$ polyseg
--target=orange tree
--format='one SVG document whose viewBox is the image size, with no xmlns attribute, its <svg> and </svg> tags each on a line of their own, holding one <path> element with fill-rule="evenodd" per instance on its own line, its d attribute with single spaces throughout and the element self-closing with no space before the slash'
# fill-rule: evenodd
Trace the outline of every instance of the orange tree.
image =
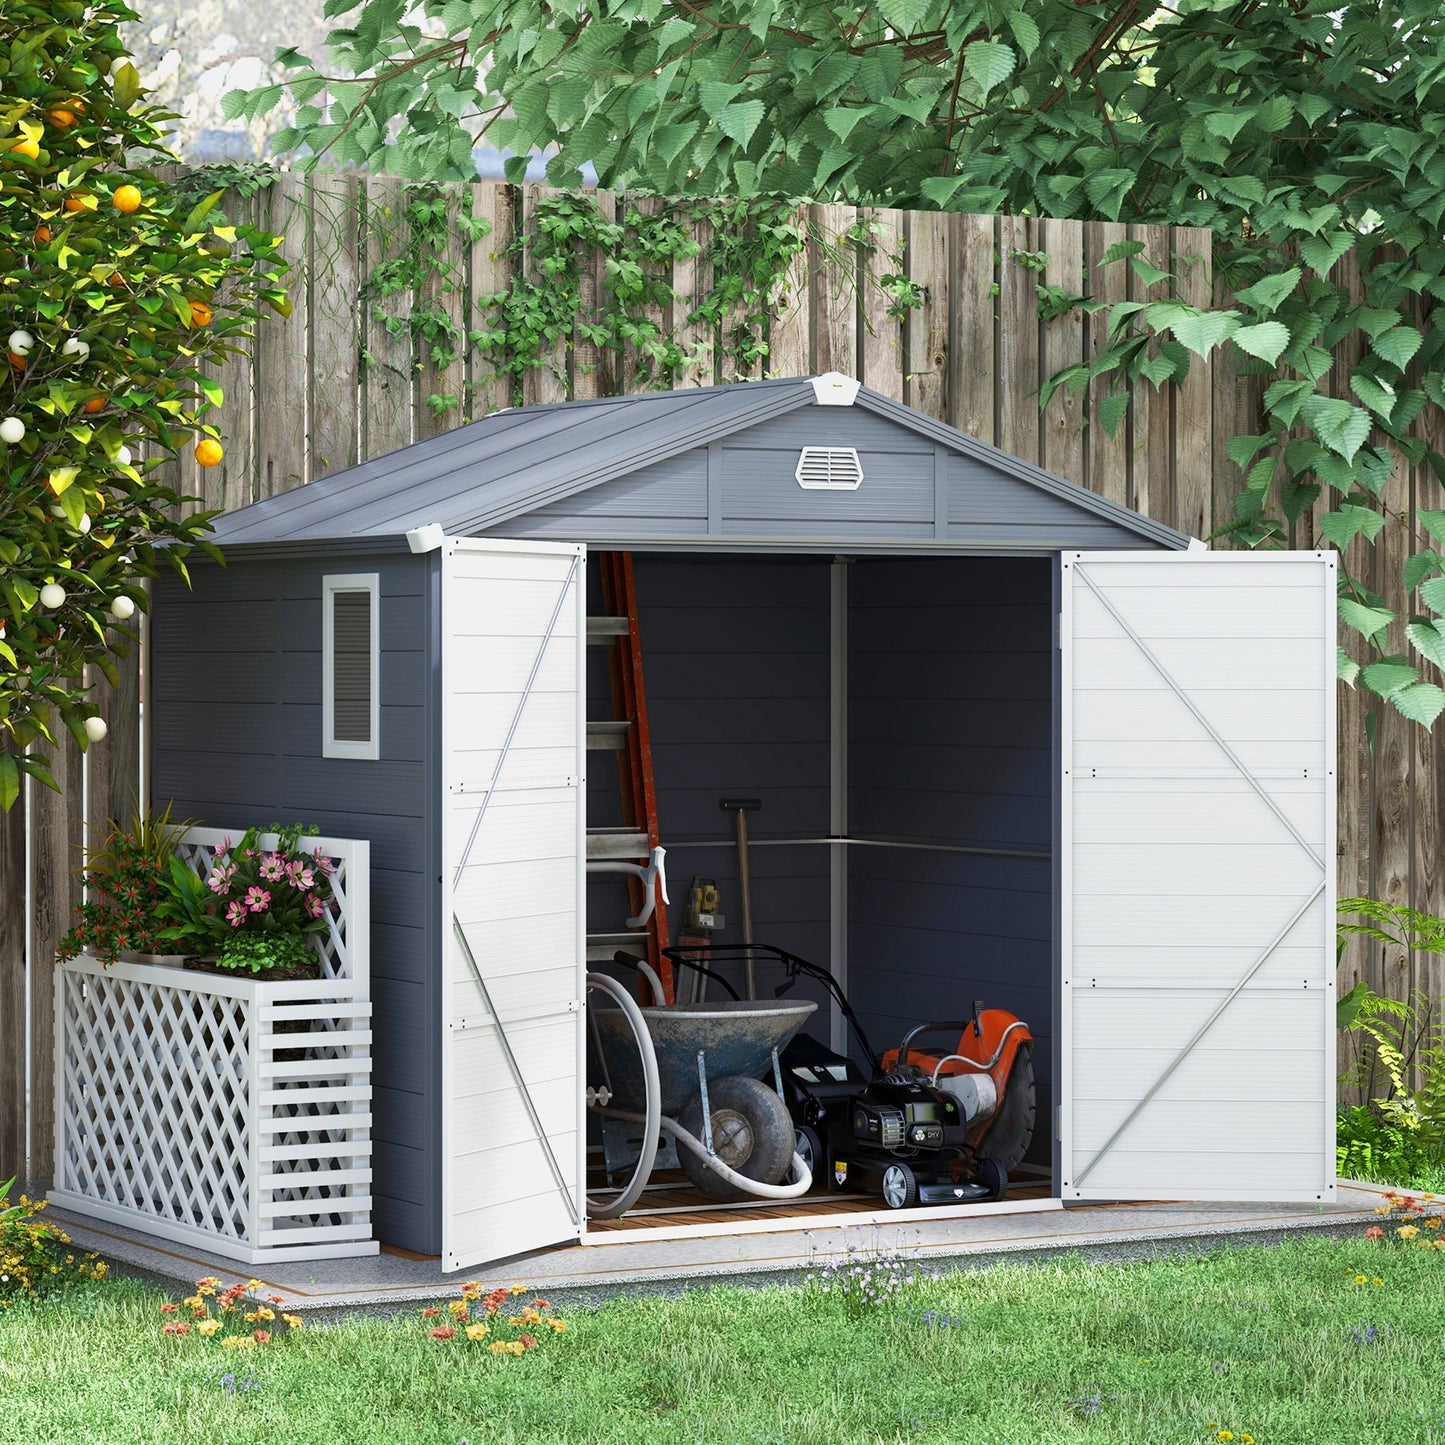
<svg viewBox="0 0 1445 1445">
<path fill-rule="evenodd" d="M 252 227 L 220 225 L 215 196 L 198 200 L 146 167 L 173 158 L 164 146 L 169 113 L 148 104 L 117 29 L 136 14 L 117 0 L 0 0 L 0 344 L 0 581 L 0 809 L 13 806 L 25 772 L 54 787 L 43 753 L 64 725 L 83 748 L 106 731 L 85 682 L 97 672 L 115 680 L 115 660 L 135 641 L 134 614 L 148 604 L 144 580 L 164 561 L 185 576 L 185 556 L 194 546 L 216 554 L 203 537 L 210 515 L 164 482 L 158 469 L 184 445 L 206 466 L 221 460 L 221 442 L 202 414 L 221 400 L 221 389 L 200 367 L 239 349 L 265 305 L 287 312 L 277 238 Z"/>
</svg>

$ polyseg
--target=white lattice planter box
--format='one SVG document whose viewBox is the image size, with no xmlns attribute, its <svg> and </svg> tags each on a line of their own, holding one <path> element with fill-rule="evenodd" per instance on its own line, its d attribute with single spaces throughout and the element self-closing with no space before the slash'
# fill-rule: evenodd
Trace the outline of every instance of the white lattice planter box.
<svg viewBox="0 0 1445 1445">
<path fill-rule="evenodd" d="M 376 1254 L 371 1235 L 371 1043 L 368 965 L 368 843 L 324 838 L 311 841 L 337 862 L 328 934 L 318 936 L 323 978 L 264 983 L 251 975 L 222 976 L 163 965 L 118 963 L 106 967 L 85 954 L 58 965 L 56 983 L 56 1167 L 51 1199 L 72 1211 L 135 1227 L 251 1264 L 290 1258 Z M 186 856 L 203 871 L 224 835 L 199 828 L 186 835 Z"/>
</svg>

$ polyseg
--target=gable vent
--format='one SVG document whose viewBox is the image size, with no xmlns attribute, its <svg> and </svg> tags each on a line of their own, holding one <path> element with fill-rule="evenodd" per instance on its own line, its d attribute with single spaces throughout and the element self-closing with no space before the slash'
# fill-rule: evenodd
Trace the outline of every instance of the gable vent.
<svg viewBox="0 0 1445 1445">
<path fill-rule="evenodd" d="M 802 449 L 795 472 L 796 481 L 805 489 L 856 490 L 864 477 L 857 451 L 853 448 L 809 446 Z"/>
</svg>

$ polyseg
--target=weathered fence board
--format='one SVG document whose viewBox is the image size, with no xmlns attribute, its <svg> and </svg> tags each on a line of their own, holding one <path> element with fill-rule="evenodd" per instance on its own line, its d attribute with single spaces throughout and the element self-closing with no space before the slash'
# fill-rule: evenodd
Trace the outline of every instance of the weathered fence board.
<svg viewBox="0 0 1445 1445">
<path fill-rule="evenodd" d="M 677 376 L 677 386 L 832 369 L 1147 514 L 1201 536 L 1229 521 L 1238 472 L 1225 449 L 1230 436 L 1259 430 L 1260 380 L 1238 376 L 1230 353 L 1193 362 L 1184 387 L 1140 388 L 1113 437 L 1099 423 L 1103 385 L 1057 396 L 1040 416 L 1038 390 L 1054 369 L 1095 354 L 1107 343 L 1107 311 L 1041 323 L 1035 289 L 1041 280 L 1106 301 L 1160 299 L 1171 283 L 1146 284 L 1127 262 L 1100 267 L 1109 247 L 1124 239 L 1142 240 L 1148 260 L 1175 275 L 1178 294 L 1200 303 L 1212 296 L 1209 233 L 1196 230 L 813 206 L 794 213 L 817 236 L 791 265 L 767 328 L 768 355 L 750 364 L 735 355 L 737 312 L 717 325 L 691 319 L 712 282 L 709 222 L 687 221 L 702 251 L 672 263 L 673 302 L 657 311 L 675 340 L 701 359 Z M 492 356 L 472 348 L 446 367 L 417 367 L 405 327 L 417 305 L 437 308 L 468 333 L 496 325 L 485 299 L 507 290 L 518 270 L 536 277 L 529 246 L 518 262 L 509 254 L 517 231 L 532 227 L 549 188 L 477 184 L 448 198 L 454 214 L 465 196 L 491 231 L 471 240 L 454 227 L 434 276 L 383 298 L 371 284 L 383 264 L 413 255 L 405 207 L 418 193 L 394 178 L 284 176 L 253 198 L 228 202 L 227 213 L 286 231 L 293 316 L 263 323 L 252 362 L 236 358 L 223 368 L 225 462 L 203 473 L 186 450 L 168 474 L 214 507 L 232 508 L 513 403 L 513 385 Z M 27 910 L 0 910 L 0 1180 L 23 1150 L 24 925 L 28 914 L 33 941 L 31 1178 L 50 1173 L 49 968 L 54 939 L 69 925 L 81 828 L 81 765 L 71 749 L 61 759 L 67 798 L 31 788 L 27 846 L 19 809 L 0 821 L 0 894 L 27 898 Z M 1383 708 L 1374 758 L 1362 746 L 1363 696 L 1341 689 L 1339 888 L 1445 913 L 1439 806 L 1445 799 L 1445 749 Z M 607 299 L 608 255 L 584 260 L 578 321 L 520 386 L 528 404 L 607 394 L 641 383 L 637 358 L 597 348 L 581 329 Z M 111 735 L 86 758 L 91 836 L 110 817 L 127 817 L 142 789 L 139 662 L 122 664 L 121 688 L 97 694 Z M 1438 997 L 1445 988 L 1440 961 L 1357 945 L 1347 954 L 1342 986 L 1360 977 L 1397 996 L 1418 985 Z M 1445 506 L 1434 474 L 1420 469 L 1391 478 L 1387 498 L 1392 510 Z M 1357 542 L 1346 560 L 1368 586 L 1397 568 L 1406 540 L 1401 534 L 1379 554 Z M 898 273 L 924 292 L 922 304 L 895 316 L 877 278 Z M 606 218 L 646 209 L 634 197 L 593 193 Z M 1296 546 L 1316 545 L 1318 504 L 1293 531 Z M 433 394 L 457 399 L 438 417 L 426 403 Z M 858 222 L 866 242 L 836 241 Z M 846 268 L 836 273 L 825 264 L 836 247 Z"/>
</svg>

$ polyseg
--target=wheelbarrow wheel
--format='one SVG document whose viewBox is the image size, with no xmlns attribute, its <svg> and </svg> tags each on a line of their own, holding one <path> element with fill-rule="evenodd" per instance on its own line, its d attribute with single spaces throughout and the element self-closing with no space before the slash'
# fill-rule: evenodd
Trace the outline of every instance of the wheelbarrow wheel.
<svg viewBox="0 0 1445 1445">
<path fill-rule="evenodd" d="M 730 1075 L 708 1085 L 714 1151 L 720 1161 L 743 1176 L 768 1185 L 780 1183 L 790 1168 L 794 1146 L 794 1127 L 785 1105 L 774 1091 L 758 1079 Z M 690 1150 L 680 1149 L 681 1166 L 692 1184 L 708 1197 L 723 1202 L 736 1202 L 756 1197 L 726 1181 Z M 700 1095 L 695 1095 L 683 1109 L 679 1125 L 700 1140 L 706 1141 L 706 1129 Z"/>
</svg>

